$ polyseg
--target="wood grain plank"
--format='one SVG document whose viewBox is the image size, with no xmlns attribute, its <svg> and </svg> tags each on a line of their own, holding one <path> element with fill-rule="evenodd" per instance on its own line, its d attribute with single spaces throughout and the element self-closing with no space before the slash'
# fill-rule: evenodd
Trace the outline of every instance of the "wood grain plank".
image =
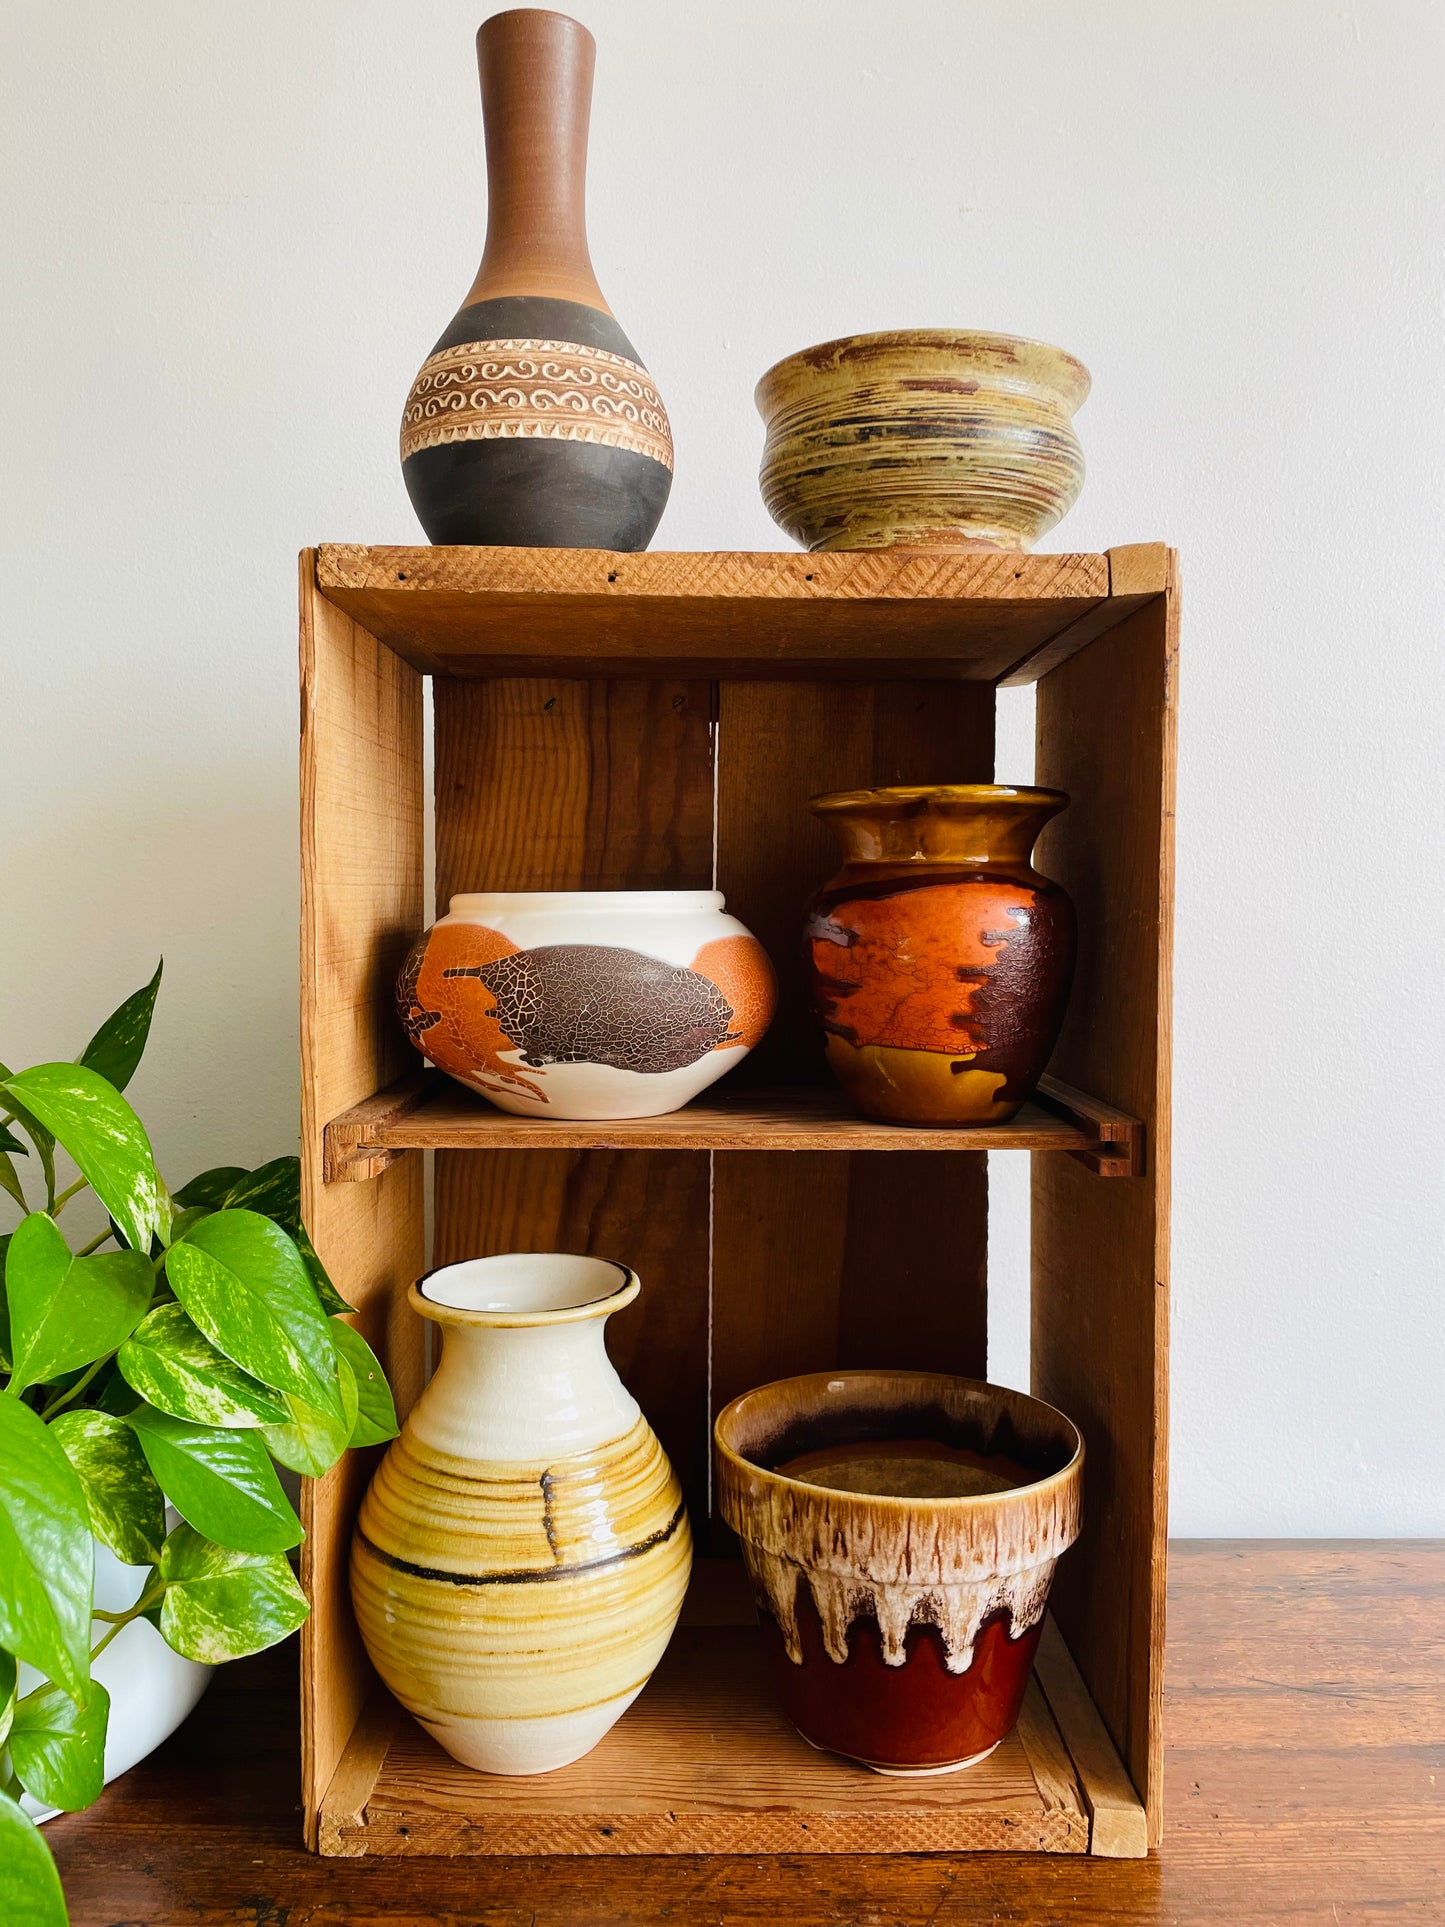
<svg viewBox="0 0 1445 1927">
<path fill-rule="evenodd" d="M 478 889 L 706 888 L 711 885 L 713 857 L 712 704 L 709 684 L 644 681 L 462 683 L 443 679 L 436 686 L 437 909 L 456 891 Z M 434 1261 L 439 1264 L 510 1250 L 564 1250 L 610 1257 L 631 1264 L 643 1282 L 642 1297 L 609 1325 L 608 1347 L 678 1471 L 695 1522 L 706 1521 L 709 1160 L 669 1137 L 675 1155 L 558 1149 L 544 1136 L 541 1147 L 523 1159 L 477 1150 L 439 1152 L 435 1168 Z M 502 1114 L 472 1100 L 472 1111 L 501 1121 Z"/>
<path fill-rule="evenodd" d="M 1038 865 L 1074 895 L 1081 931 L 1080 964 L 1052 1071 L 1142 1120 L 1150 1149 L 1145 1176 L 1104 1184 L 1069 1159 L 1034 1160 L 1032 1378 L 1034 1392 L 1068 1412 L 1086 1436 L 1085 1540 L 1060 1568 L 1053 1600 L 1061 1630 L 1148 1811 L 1151 1844 L 1162 1825 L 1162 1677 L 1167 1489 L 1167 1355 L 1170 1027 L 1177 588 L 1173 586 L 1044 678 L 1037 696 L 1037 781 L 1067 790 L 1074 800 L 1043 836 Z"/>
<path fill-rule="evenodd" d="M 1036 1674 L 1070 1758 L 1090 1820 L 1090 1853 L 1107 1857 L 1139 1857 L 1148 1851 L 1148 1826 L 1145 1811 L 1051 1615 L 1047 1618 L 1035 1661 Z"/>
<path fill-rule="evenodd" d="M 422 920 L 422 707 L 419 675 L 315 592 L 313 553 L 301 557 L 300 585 L 302 922 L 301 927 L 302 1195 L 304 1220 L 341 1293 L 359 1309 L 355 1321 L 384 1361 L 403 1412 L 420 1387 L 421 1353 L 403 1304 L 404 1286 L 424 1265 L 422 1159 L 412 1154 L 367 1186 L 323 1184 L 323 1130 L 327 1119 L 398 1076 L 410 1054 L 390 1014 L 391 986 L 407 946 Z M 319 1803 L 370 1688 L 372 1676 L 352 1624 L 345 1577 L 350 1523 L 376 1455 L 350 1453 L 324 1480 L 302 1482 L 302 1580 L 313 1607 L 303 1638 L 303 1797 L 313 1834 Z"/>
<path fill-rule="evenodd" d="M 967 1773 L 916 1780 L 885 1777 L 809 1747 L 776 1706 L 756 1627 L 681 1627 L 662 1663 L 635 1706 L 592 1753 L 569 1768 L 520 1782 L 459 1769 L 406 1715 L 398 1713 L 386 1757 L 362 1816 L 327 1813 L 327 1834 L 344 1854 L 360 1846 L 368 1855 L 553 1853 L 590 1855 L 704 1853 L 1004 1851 L 1083 1853 L 1088 1825 L 1067 1753 L 1042 1696 L 1032 1691 L 1023 1729 Z"/>
<path fill-rule="evenodd" d="M 1018 1149 L 1066 1152 L 1111 1146 L 1127 1155 L 1129 1120 L 1074 1093 L 1056 1109 L 1029 1102 L 1009 1123 L 953 1128 L 896 1126 L 859 1117 L 835 1084 L 761 1087 L 729 1078 L 680 1111 L 653 1118 L 590 1121 L 511 1116 L 451 1080 L 413 1076 L 347 1110 L 327 1126 L 328 1180 L 370 1178 L 372 1160 L 407 1149 L 567 1149 L 935 1151 Z"/>
<path fill-rule="evenodd" d="M 464 682 L 442 678 L 435 685 L 438 915 L 455 891 L 514 889 L 708 888 L 712 879 L 711 688 L 707 682 L 538 680 Z"/>
<path fill-rule="evenodd" d="M 985 1356 L 986 1184 L 984 1154 L 958 1148 L 959 1135 L 929 1133 L 930 1158 L 873 1154 L 909 1135 L 856 1120 L 829 1142 L 854 1144 L 866 1157 L 793 1152 L 786 1158 L 740 1154 L 714 1160 L 713 1405 L 774 1378 L 844 1363 L 948 1368 L 982 1376 Z M 718 879 L 732 907 L 767 946 L 779 973 L 780 1001 L 773 1029 L 749 1062 L 758 1081 L 827 1079 L 803 980 L 801 931 L 806 901 L 839 864 L 834 839 L 806 807 L 812 793 L 864 784 L 989 780 L 993 753 L 993 694 L 970 684 L 809 685 L 728 682 L 719 695 Z M 839 1104 L 831 1083 L 822 1082 L 825 1104 Z"/>
<path fill-rule="evenodd" d="M 451 676 L 650 675 L 969 678 L 990 681 L 1109 595 L 1109 564 L 1104 555 L 949 554 L 901 549 L 816 556 L 796 553 L 629 554 L 583 551 L 326 546 L 320 553 L 324 592 L 422 670 Z"/>
</svg>

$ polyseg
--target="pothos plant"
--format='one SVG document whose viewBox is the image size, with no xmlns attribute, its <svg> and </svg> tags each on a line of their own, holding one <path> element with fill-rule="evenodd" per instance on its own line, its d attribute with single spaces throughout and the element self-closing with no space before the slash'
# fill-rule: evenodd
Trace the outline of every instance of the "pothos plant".
<svg viewBox="0 0 1445 1927">
<path fill-rule="evenodd" d="M 122 1094 L 141 1060 L 161 979 L 161 968 L 103 1024 L 77 1060 L 0 1073 L 0 1184 L 21 1215 L 0 1246 L 0 1921 L 43 1927 L 67 1920 L 59 1879 L 44 1840 L 19 1803 L 23 1791 L 47 1806 L 80 1810 L 101 1792 L 109 1700 L 91 1665 L 126 1625 L 144 1616 L 177 1653 L 211 1664 L 272 1646 L 302 1623 L 309 1609 L 287 1556 L 304 1535 L 273 1462 L 317 1477 L 350 1446 L 379 1443 L 396 1435 L 394 1406 L 378 1361 L 355 1329 L 301 1222 L 298 1159 L 207 1170 L 172 1192 L 161 1177 L 142 1121 Z M 93 1539 L 143 1574 L 137 1598 L 124 1612 L 94 1610 Z M 106 1227 L 74 1250 L 59 1223 L 68 1205 L 88 1188 L 107 1213 Z M 56 1150 L 67 1152 L 79 1175 L 57 1190 Z M 19 1692 L 18 1662 L 36 1669 L 40 1683 Z M 181 1521 L 168 1531 L 167 1504 Z"/>
</svg>

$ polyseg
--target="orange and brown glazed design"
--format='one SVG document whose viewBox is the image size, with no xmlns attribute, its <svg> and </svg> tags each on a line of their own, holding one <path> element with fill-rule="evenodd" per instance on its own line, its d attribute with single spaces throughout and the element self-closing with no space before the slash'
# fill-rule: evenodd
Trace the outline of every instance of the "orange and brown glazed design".
<svg viewBox="0 0 1445 1927">
<path fill-rule="evenodd" d="M 1063 793 L 992 785 L 861 790 L 815 798 L 811 807 L 840 833 L 847 856 L 842 870 L 814 897 L 807 924 L 809 978 L 830 1066 L 861 1111 L 881 1120 L 914 1125 L 966 1125 L 1005 1121 L 1014 1116 L 1045 1068 L 1063 1018 L 1075 960 L 1075 913 L 1065 892 L 1031 868 L 1031 849 L 1046 821 L 1068 802 Z"/>
<path fill-rule="evenodd" d="M 706 943 L 687 966 L 673 965 L 638 950 L 592 942 L 522 949 L 485 924 L 442 921 L 416 941 L 397 982 L 398 1009 L 410 1040 L 440 1068 L 482 1090 L 520 1091 L 547 1103 L 541 1074 L 550 1064 L 597 1063 L 649 1075 L 682 1069 L 712 1051 L 753 1047 L 767 1027 L 776 997 L 772 968 L 762 947 L 750 936 L 736 935 Z"/>
</svg>

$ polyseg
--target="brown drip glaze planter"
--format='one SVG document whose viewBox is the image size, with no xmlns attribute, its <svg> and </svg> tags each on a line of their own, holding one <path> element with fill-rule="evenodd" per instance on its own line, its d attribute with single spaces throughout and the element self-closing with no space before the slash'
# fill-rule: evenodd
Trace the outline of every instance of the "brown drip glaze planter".
<svg viewBox="0 0 1445 1927">
<path fill-rule="evenodd" d="M 1077 924 L 1066 892 L 1032 868 L 1032 848 L 1046 823 L 1069 803 L 1063 791 L 978 784 L 860 790 L 815 796 L 809 807 L 835 830 L 844 846 L 845 863 L 811 901 L 807 925 L 807 972 L 813 1005 L 824 1031 L 828 1064 L 859 1110 L 882 1121 L 923 1127 L 1006 1122 L 1016 1114 L 1043 1074 L 1062 1024 L 1074 970 Z"/>
<path fill-rule="evenodd" d="M 1015 1726 L 1027 1687 L 1056 1561 L 1080 1533 L 1083 1442 L 1074 1425 L 1054 1408 L 1023 1394 L 948 1374 L 846 1370 L 787 1379 L 752 1391 L 723 1408 L 714 1426 L 721 1514 L 740 1537 L 784 1710 L 806 1740 L 886 1774 L 915 1775 L 955 1772 L 984 1759 Z"/>
</svg>

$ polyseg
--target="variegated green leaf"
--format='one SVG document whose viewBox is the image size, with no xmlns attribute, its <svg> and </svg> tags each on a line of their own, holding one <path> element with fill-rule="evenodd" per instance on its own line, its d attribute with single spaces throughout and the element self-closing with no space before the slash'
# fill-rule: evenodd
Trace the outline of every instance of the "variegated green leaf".
<svg viewBox="0 0 1445 1927">
<path fill-rule="evenodd" d="M 289 1394 L 283 1394 L 289 1418 L 285 1424 L 262 1426 L 261 1434 L 270 1452 L 280 1463 L 307 1476 L 318 1477 L 330 1469 L 348 1445 L 356 1422 L 358 1407 L 357 1382 L 347 1361 L 338 1357 L 337 1369 L 342 1409 L 338 1416 L 317 1409 Z"/>
<path fill-rule="evenodd" d="M 159 1629 L 170 1645 L 186 1657 L 214 1665 L 257 1652 L 278 1642 L 299 1626 L 308 1615 L 309 1606 L 283 1554 L 245 1554 L 214 1544 L 183 1524 L 169 1536 L 158 1568 L 167 1585 L 158 1614 Z"/>
<path fill-rule="evenodd" d="M 284 1422 L 286 1414 L 280 1398 L 211 1344 L 180 1303 L 169 1303 L 153 1310 L 120 1349 L 116 1361 L 126 1382 L 154 1408 L 197 1424 L 239 1429 Z"/>
<path fill-rule="evenodd" d="M 92 1531 L 124 1564 L 147 1565 L 155 1562 L 165 1538 L 165 1499 L 149 1468 L 133 1428 L 121 1418 L 100 1410 L 74 1410 L 60 1413 L 48 1426 L 75 1470 L 84 1489 Z"/>
</svg>

